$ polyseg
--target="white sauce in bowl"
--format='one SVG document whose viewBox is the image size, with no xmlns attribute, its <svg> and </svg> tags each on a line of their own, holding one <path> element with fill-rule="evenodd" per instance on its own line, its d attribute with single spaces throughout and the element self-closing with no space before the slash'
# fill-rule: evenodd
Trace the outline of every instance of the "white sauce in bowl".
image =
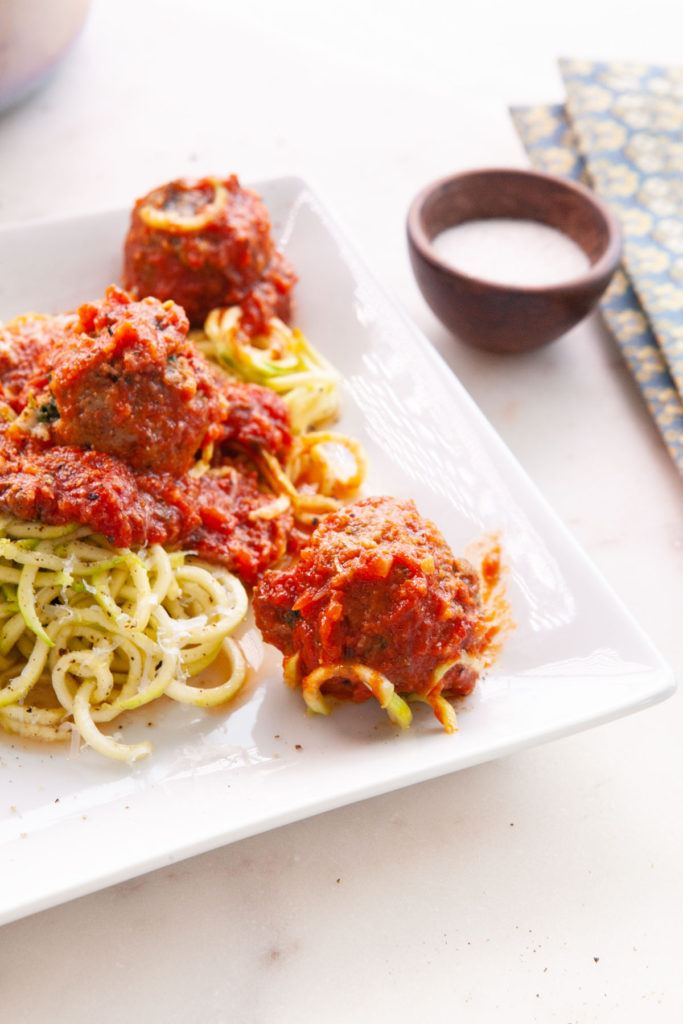
<svg viewBox="0 0 683 1024">
<path fill-rule="evenodd" d="M 532 287 L 560 284 L 582 276 L 589 268 L 590 264 L 587 256 L 573 240 L 556 229 L 535 221 L 506 218 L 492 218 L 466 222 L 446 230 L 434 238 L 432 246 L 444 262 L 470 276 L 502 284 Z"/>
</svg>

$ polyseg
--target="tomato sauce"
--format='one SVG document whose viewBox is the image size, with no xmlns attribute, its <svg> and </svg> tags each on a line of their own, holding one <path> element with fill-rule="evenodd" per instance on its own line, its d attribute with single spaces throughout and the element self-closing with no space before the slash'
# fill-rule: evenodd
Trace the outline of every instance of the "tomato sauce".
<svg viewBox="0 0 683 1024">
<path fill-rule="evenodd" d="M 31 395 L 47 387 L 49 371 L 57 349 L 69 342 L 70 332 L 77 315 L 49 316 L 30 314 L 15 319 L 6 325 L 0 324 L 0 396 L 15 412 L 21 412 L 27 404 Z"/>
</svg>

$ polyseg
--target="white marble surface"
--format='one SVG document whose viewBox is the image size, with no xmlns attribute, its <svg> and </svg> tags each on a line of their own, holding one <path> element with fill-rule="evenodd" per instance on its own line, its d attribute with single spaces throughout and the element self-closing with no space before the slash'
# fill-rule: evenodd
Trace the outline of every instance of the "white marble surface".
<svg viewBox="0 0 683 1024">
<path fill-rule="evenodd" d="M 435 1020 L 530 1022 L 675 1022 L 682 1018 L 683 710 L 678 695 L 653 709 L 570 738 L 257 836 L 5 926 L 0 934 L 1 1019 L 16 1022 L 162 1021 L 176 1024 Z M 561 517 L 681 677 L 683 662 L 683 486 L 608 333 L 593 318 L 547 349 L 509 360 L 476 353 L 455 342 L 431 317 L 412 280 L 404 243 L 404 214 L 417 187 L 445 172 L 482 164 L 527 163 L 505 113 L 507 104 L 561 99 L 556 57 L 581 56 L 679 62 L 682 19 L 677 3 L 653 0 L 637 18 L 620 4 L 577 1 L 568 9 L 529 0 L 463 10 L 452 2 L 351 1 L 333 8 L 307 0 L 254 0 L 246 11 L 208 0 L 96 0 L 84 34 L 47 88 L 0 118 L 0 221 L 8 222 L 124 204 L 153 185 L 183 173 L 238 171 L 246 181 L 294 172 L 314 184 L 378 277 L 440 351 Z"/>
</svg>

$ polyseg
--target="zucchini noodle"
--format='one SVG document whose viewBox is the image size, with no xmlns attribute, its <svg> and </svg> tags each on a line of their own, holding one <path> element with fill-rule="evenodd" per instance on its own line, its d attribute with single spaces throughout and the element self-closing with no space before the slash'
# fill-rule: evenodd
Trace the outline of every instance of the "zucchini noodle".
<svg viewBox="0 0 683 1024">
<path fill-rule="evenodd" d="M 343 662 L 320 666 L 303 676 L 299 664 L 300 656 L 298 652 L 283 659 L 284 682 L 293 689 L 301 689 L 304 700 L 309 710 L 315 714 L 330 715 L 333 704 L 321 691 L 324 682 L 335 678 L 362 683 L 372 693 L 393 723 L 403 729 L 408 728 L 412 721 L 412 714 L 408 704 L 416 702 L 428 704 L 448 734 L 458 730 L 456 710 L 438 691 L 438 683 L 443 675 L 456 664 L 460 663 L 462 659 L 456 659 L 443 665 L 434 672 L 432 682 L 437 691 L 425 694 L 409 692 L 397 693 L 393 684 L 384 674 L 360 662 Z"/>
<path fill-rule="evenodd" d="M 214 190 L 214 196 L 211 202 L 204 205 L 200 212 L 196 213 L 182 210 L 179 214 L 176 210 L 161 207 L 157 207 L 149 203 L 140 208 L 140 217 L 148 227 L 164 231 L 175 231 L 185 233 L 193 233 L 198 232 L 209 226 L 227 204 L 228 194 L 224 185 L 216 178 L 209 179 Z"/>
<path fill-rule="evenodd" d="M 163 696 L 207 708 L 227 701 L 241 688 L 246 676 L 246 660 L 231 635 L 247 613 L 248 598 L 241 582 L 224 568 L 208 564 L 186 552 L 168 552 L 158 544 L 136 550 L 116 548 L 84 526 L 50 526 L 3 517 L 0 521 L 0 725 L 10 732 L 45 741 L 68 740 L 75 730 L 88 745 L 109 758 L 131 762 L 152 752 L 150 742 L 129 744 L 101 731 L 100 725 Z M 206 686 L 189 681 L 214 664 L 225 671 L 222 684 Z"/>
<path fill-rule="evenodd" d="M 318 428 L 336 418 L 339 410 L 338 386 L 342 376 L 310 343 L 299 330 L 290 328 L 277 318 L 271 319 L 268 334 L 251 339 L 240 329 L 241 313 L 239 306 L 211 310 L 202 330 L 192 332 L 192 339 L 199 350 L 225 373 L 234 378 L 268 387 L 278 393 L 288 407 L 294 439 L 291 451 L 283 467 L 275 456 L 265 450 L 251 455 L 268 485 L 276 496 L 276 502 L 253 514 L 262 517 L 275 516 L 290 506 L 296 519 L 303 524 L 314 524 L 320 516 L 336 510 L 358 492 L 367 472 L 367 461 L 361 443 L 351 436 Z M 206 460 L 197 464 L 193 472 L 200 474 L 208 468 Z"/>
<path fill-rule="evenodd" d="M 252 339 L 240 330 L 241 311 L 238 306 L 211 310 L 206 320 L 203 331 L 193 332 L 192 339 L 205 356 L 229 373 L 245 381 L 269 387 L 280 395 L 289 408 L 292 427 L 295 434 L 302 434 L 310 429 L 332 421 L 336 418 L 339 408 L 338 387 L 341 377 L 337 370 L 313 347 L 299 330 L 290 328 L 276 317 L 270 321 L 268 334 Z"/>
<path fill-rule="evenodd" d="M 283 467 L 271 453 L 263 451 L 255 455 L 255 461 L 271 489 L 277 494 L 288 499 L 296 519 L 305 524 L 314 524 L 320 516 L 336 510 L 357 492 L 366 475 L 367 463 L 363 448 L 356 439 L 344 434 L 321 431 L 295 437 L 291 452 Z"/>
</svg>

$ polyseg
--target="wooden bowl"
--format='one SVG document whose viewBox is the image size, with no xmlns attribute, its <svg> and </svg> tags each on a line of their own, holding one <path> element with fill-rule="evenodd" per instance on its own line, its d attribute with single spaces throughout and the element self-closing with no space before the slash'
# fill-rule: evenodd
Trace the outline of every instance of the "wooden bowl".
<svg viewBox="0 0 683 1024">
<path fill-rule="evenodd" d="M 412 201 L 407 220 L 408 245 L 413 271 L 425 300 L 441 322 L 465 343 L 494 352 L 520 352 L 548 343 L 566 333 L 593 310 L 617 268 L 621 252 L 621 233 L 615 216 L 588 189 L 575 182 L 534 171 L 493 168 L 457 174 L 430 184 Z M 431 243 L 442 231 L 468 221 L 490 218 L 507 218 L 537 221 L 556 229 L 572 239 L 587 255 L 590 265 L 585 274 L 558 284 L 535 286 L 509 285 L 473 277 L 447 263 Z"/>
</svg>

